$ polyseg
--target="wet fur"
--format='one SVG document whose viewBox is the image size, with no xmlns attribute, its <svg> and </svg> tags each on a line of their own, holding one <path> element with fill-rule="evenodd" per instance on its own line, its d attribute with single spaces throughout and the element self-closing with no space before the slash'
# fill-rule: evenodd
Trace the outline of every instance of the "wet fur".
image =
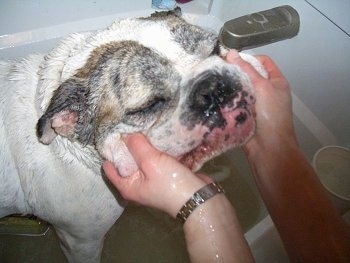
<svg viewBox="0 0 350 263">
<path fill-rule="evenodd" d="M 108 159 L 116 164 L 123 175 L 128 175 L 137 168 L 120 138 L 121 133 L 144 132 L 156 147 L 178 158 L 200 147 L 204 137 L 209 152 L 207 157 L 198 157 L 199 164 L 226 149 L 230 135 L 221 136 L 228 124 L 221 111 L 223 107 L 247 114 L 244 118 L 238 114 L 231 129 L 244 130 L 244 136 L 237 132 L 237 138 L 231 138 L 230 147 L 241 144 L 253 134 L 253 121 L 244 129 L 246 123 L 253 118 L 253 111 L 246 106 L 253 103 L 254 96 L 242 90 L 249 90 L 250 81 L 239 69 L 224 63 L 221 58 L 227 51 L 220 46 L 215 35 L 200 28 L 186 23 L 180 16 L 180 11 L 156 13 L 149 18 L 118 20 L 107 30 L 74 34 L 46 55 L 32 55 L 19 61 L 0 62 L 0 112 L 2 120 L 0 128 L 0 182 L 0 217 L 15 213 L 34 214 L 51 223 L 55 228 L 69 262 L 99 262 L 104 236 L 123 211 L 124 203 L 101 176 L 101 164 L 103 159 Z M 205 98 L 210 98 L 211 107 L 207 108 Z M 204 93 L 200 88 L 204 83 L 207 88 Z M 196 102 L 192 97 L 201 97 Z M 218 141 L 211 144 L 212 138 Z"/>
</svg>

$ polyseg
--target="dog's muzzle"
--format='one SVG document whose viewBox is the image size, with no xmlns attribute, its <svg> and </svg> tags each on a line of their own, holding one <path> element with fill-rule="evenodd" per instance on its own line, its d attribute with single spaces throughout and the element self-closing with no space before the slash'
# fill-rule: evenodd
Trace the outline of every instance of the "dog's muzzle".
<svg viewBox="0 0 350 263">
<path fill-rule="evenodd" d="M 227 122 L 222 113 L 224 108 L 225 110 L 232 109 L 232 110 L 240 108 L 245 109 L 247 108 L 247 103 L 246 96 L 247 92 L 243 91 L 242 85 L 238 80 L 238 78 L 229 72 L 225 72 L 221 73 L 209 71 L 205 71 L 198 76 L 191 87 L 191 91 L 189 95 L 189 102 L 188 111 L 184 113 L 181 120 L 187 120 L 182 123 L 192 129 L 196 124 L 205 125 L 211 130 L 218 128 L 224 129 L 227 123 Z M 243 124 L 247 120 L 249 112 L 242 111 L 236 118 L 236 122 L 239 124 Z"/>
</svg>

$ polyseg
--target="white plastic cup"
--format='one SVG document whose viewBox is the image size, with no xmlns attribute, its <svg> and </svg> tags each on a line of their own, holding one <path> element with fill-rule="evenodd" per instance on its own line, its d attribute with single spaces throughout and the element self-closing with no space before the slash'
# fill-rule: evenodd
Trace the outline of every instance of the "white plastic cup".
<svg viewBox="0 0 350 263">
<path fill-rule="evenodd" d="M 342 215 L 347 212 L 350 208 L 350 150 L 344 147 L 329 145 L 331 146 L 326 146 L 318 150 L 313 157 L 313 166 L 321 182 L 326 189 L 329 193 L 332 201 Z"/>
</svg>

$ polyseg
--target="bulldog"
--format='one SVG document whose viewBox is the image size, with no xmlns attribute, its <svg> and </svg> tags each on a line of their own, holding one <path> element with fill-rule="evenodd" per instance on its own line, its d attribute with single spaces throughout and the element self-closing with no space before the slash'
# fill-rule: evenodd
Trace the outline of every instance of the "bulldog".
<svg viewBox="0 0 350 263">
<path fill-rule="evenodd" d="M 101 174 L 102 160 L 109 160 L 116 166 L 122 176 L 128 176 L 137 170 L 136 164 L 121 139 L 121 134 L 142 132 L 156 148 L 174 157 L 194 171 L 198 170 L 206 161 L 231 148 L 244 144 L 253 134 L 255 129 L 253 88 L 249 78 L 239 67 L 225 62 L 224 58 L 228 51 L 219 42 L 216 34 L 186 22 L 181 16 L 181 10 L 155 13 L 146 18 L 130 18 L 116 21 L 109 28 L 98 31 L 72 34 L 46 55 L 31 55 L 19 61 L 0 61 L 0 113 L 1 118 L 0 147 L 0 217 L 16 213 L 33 214 L 51 223 L 58 235 L 63 250 L 69 262 L 100 262 L 104 236 L 122 213 L 125 203 L 109 185 Z M 247 54 L 240 54 L 263 74 L 267 74 L 257 60 Z"/>
</svg>

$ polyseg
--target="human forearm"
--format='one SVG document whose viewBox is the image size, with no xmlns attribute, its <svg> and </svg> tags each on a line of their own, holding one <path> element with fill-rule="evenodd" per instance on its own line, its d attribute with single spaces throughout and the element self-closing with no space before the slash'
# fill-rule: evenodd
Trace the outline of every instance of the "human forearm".
<svg viewBox="0 0 350 263">
<path fill-rule="evenodd" d="M 350 256 L 350 238 L 349 229 L 332 205 L 324 189 L 307 160 L 298 146 L 294 137 L 277 136 L 273 138 L 254 141 L 244 148 L 250 163 L 259 189 L 271 216 L 281 236 L 292 262 L 349 262 Z"/>
<path fill-rule="evenodd" d="M 292 262 L 350 262 L 350 238 L 349 229 L 333 206 L 314 172 L 298 146 L 294 130 L 293 122 L 291 92 L 288 82 L 271 58 L 264 56 L 256 56 L 268 74 L 267 78 L 262 77 L 248 64 L 243 61 L 237 52 L 229 52 L 226 58 L 228 62 L 238 65 L 248 74 L 255 88 L 256 100 L 256 120 L 257 126 L 255 136 L 243 147 L 247 156 L 263 199 L 281 236 Z"/>
<path fill-rule="evenodd" d="M 252 259 L 249 248 L 244 238 L 241 228 L 234 212 L 233 208 L 220 189 L 216 192 L 210 187 L 211 191 L 203 191 L 203 187 L 208 190 L 207 185 L 213 181 L 207 176 L 193 174 L 190 170 L 179 163 L 173 158 L 157 150 L 150 145 L 143 135 L 138 134 L 128 136 L 125 140 L 128 148 L 132 154 L 140 170 L 131 176 L 127 177 L 121 177 L 111 163 L 107 162 L 103 164 L 104 171 L 113 184 L 114 184 L 125 199 L 162 210 L 175 218 L 179 211 L 186 202 L 199 190 L 207 200 L 196 208 L 188 217 L 184 224 L 184 230 L 189 253 L 192 262 L 252 262 Z M 208 193 L 214 194 L 210 199 Z"/>
<path fill-rule="evenodd" d="M 207 201 L 194 210 L 187 220 L 184 225 L 184 230 L 189 254 L 192 263 L 199 262 L 254 262 L 248 245 L 245 239 L 234 210 L 231 204 L 223 194 L 218 194 Z"/>
</svg>

